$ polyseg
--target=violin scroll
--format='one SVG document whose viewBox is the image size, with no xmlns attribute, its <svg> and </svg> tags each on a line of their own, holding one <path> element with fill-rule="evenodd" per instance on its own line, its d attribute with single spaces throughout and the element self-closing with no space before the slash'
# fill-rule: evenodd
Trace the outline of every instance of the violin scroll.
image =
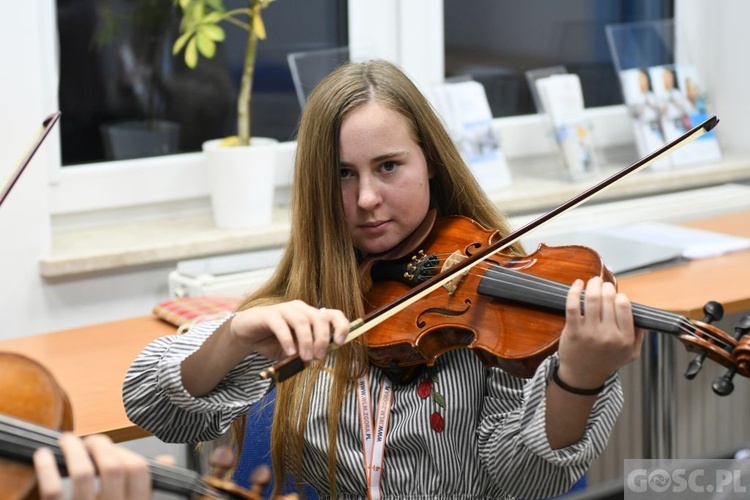
<svg viewBox="0 0 750 500">
<path fill-rule="evenodd" d="M 210 468 L 210 472 L 204 479 L 205 483 L 222 492 L 229 493 L 232 497 L 247 500 L 262 500 L 262 490 L 270 483 L 272 476 L 269 468 L 265 466 L 260 466 L 253 471 L 250 478 L 250 485 L 251 489 L 246 489 L 227 479 L 230 470 L 234 464 L 234 454 L 228 446 L 221 446 L 213 450 L 209 457 L 208 462 Z M 293 500 L 298 497 L 295 495 L 274 498 Z"/>
<path fill-rule="evenodd" d="M 705 315 L 701 322 L 707 324 L 723 319 L 723 306 L 719 303 L 715 301 L 710 301 L 704 305 L 703 311 Z M 703 362 L 707 355 L 707 351 L 703 350 L 696 357 L 689 365 L 684 375 L 687 379 L 692 380 L 699 373 L 703 366 Z"/>
<path fill-rule="evenodd" d="M 230 470 L 234 464 L 234 453 L 226 446 L 221 446 L 214 449 L 209 458 L 208 463 L 210 467 L 210 473 L 203 479 L 207 484 L 222 492 L 229 493 L 232 497 L 247 500 L 261 500 L 263 489 L 272 481 L 272 474 L 269 467 L 262 465 L 258 466 L 252 473 L 250 477 L 250 489 L 245 489 L 239 486 L 235 483 L 226 479 Z M 293 494 L 281 496 L 274 496 L 272 500 L 297 500 L 299 495 Z"/>
<path fill-rule="evenodd" d="M 750 375 L 750 337 L 747 336 L 750 331 L 750 315 L 746 315 L 741 319 L 739 323 L 735 328 L 735 339 L 738 341 L 732 352 L 735 364 L 729 368 L 724 375 L 716 378 L 712 384 L 712 389 L 717 395 L 724 396 L 731 394 L 734 389 L 733 378 L 738 372 L 744 376 Z"/>
</svg>

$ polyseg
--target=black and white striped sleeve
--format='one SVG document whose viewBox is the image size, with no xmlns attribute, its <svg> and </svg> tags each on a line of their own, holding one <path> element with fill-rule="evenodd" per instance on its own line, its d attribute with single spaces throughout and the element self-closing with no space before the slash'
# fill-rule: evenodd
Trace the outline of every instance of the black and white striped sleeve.
<svg viewBox="0 0 750 500">
<path fill-rule="evenodd" d="M 547 439 L 545 423 L 546 403 L 545 392 L 552 370 L 558 362 L 557 356 L 553 355 L 542 363 L 534 376 L 528 380 L 517 379 L 498 369 L 488 369 L 488 388 L 480 423 L 477 433 L 480 456 L 483 464 L 505 491 L 513 491 L 523 498 L 546 498 L 566 492 L 586 471 L 592 462 L 604 449 L 623 403 L 623 395 L 617 374 L 613 374 L 605 383 L 605 387 L 592 408 L 584 434 L 579 441 L 565 448 L 552 450 Z"/>
<path fill-rule="evenodd" d="M 162 337 L 151 342 L 137 357 L 130 367 L 123 383 L 123 400 L 127 416 L 134 423 L 166 442 L 193 442 L 210 440 L 219 437 L 227 431 L 232 421 L 246 413 L 251 405 L 258 400 L 269 390 L 270 381 L 259 378 L 259 372 L 271 365 L 271 361 L 258 355 L 250 355 L 233 369 L 229 373 L 212 392 L 203 397 L 197 398 L 188 393 L 182 384 L 181 363 L 200 348 L 203 343 L 226 319 L 198 324 L 185 334 Z"/>
</svg>

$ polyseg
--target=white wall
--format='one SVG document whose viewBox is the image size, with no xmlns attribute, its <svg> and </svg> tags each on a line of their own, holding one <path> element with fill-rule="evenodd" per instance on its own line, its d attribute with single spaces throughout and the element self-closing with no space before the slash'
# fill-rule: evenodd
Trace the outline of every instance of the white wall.
<svg viewBox="0 0 750 500">
<path fill-rule="evenodd" d="M 166 264 L 133 271 L 90 275 L 50 282 L 39 277 L 38 260 L 50 250 L 50 228 L 48 204 L 48 176 L 59 164 L 57 135 L 53 134 L 0 210 L 0 315 L 3 325 L 0 338 L 8 338 L 150 313 L 152 306 L 167 296 L 167 274 L 174 264 Z M 13 49 L 0 51 L 0 66 L 3 76 L 0 80 L 0 178 L 4 179 L 43 118 L 56 108 L 54 90 L 55 73 L 54 0 L 40 0 L 33 2 L 13 2 L 12 19 L 0 33 L 0 45 Z M 742 0 L 678 0 L 677 21 L 691 48 L 691 59 L 698 63 L 721 121 L 719 136 L 724 152 L 750 154 L 750 142 L 746 138 L 750 96 L 744 87 L 750 79 L 750 71 L 743 48 L 750 45 L 750 31 L 746 27 L 750 5 Z M 422 0 L 418 6 L 398 4 L 391 0 L 391 9 L 398 20 L 394 23 L 372 23 L 371 11 L 358 19 L 369 19 L 370 40 L 389 40 L 383 28 L 393 25 L 399 40 L 412 40 L 402 46 L 395 58 L 403 63 L 408 71 L 427 85 L 435 78 L 435 68 L 442 65 L 423 45 L 419 50 L 428 53 L 420 60 L 404 49 L 420 42 L 441 45 L 442 39 L 442 16 L 438 0 Z M 349 13 L 365 7 L 358 1 Z M 418 37 L 410 39 L 410 23 Z M 354 33 L 353 41 L 369 39 Z M 353 25 L 367 24 L 354 20 Z"/>
<path fill-rule="evenodd" d="M 2 282 L 0 289 L 0 316 L 4 320 L 0 336 L 7 338 L 32 332 L 31 317 L 48 315 L 44 292 L 44 285 L 38 273 L 38 257 L 48 251 L 50 240 L 50 230 L 47 191 L 47 179 L 57 151 L 57 135 L 53 134 L 49 141 L 28 168 L 0 210 L 0 274 Z M 11 9 L 12 22 L 8 22 L 0 37 L 6 49 L 0 52 L 0 65 L 3 77 L 0 81 L 0 94 L 2 101 L 0 127 L 0 179 L 6 179 L 11 169 L 23 154 L 32 137 L 45 117 L 56 109 L 55 98 L 45 83 L 56 79 L 54 66 L 47 64 L 38 56 L 52 40 L 51 25 L 52 0 L 43 2 L 16 2 Z"/>
<path fill-rule="evenodd" d="M 0 274 L 4 285 L 0 291 L 0 316 L 3 320 L 0 340 L 140 315 L 148 315 L 155 304 L 168 297 L 167 276 L 174 262 L 142 269 L 88 275 L 51 281 L 42 279 L 38 270 L 38 259 L 50 252 L 50 230 L 48 179 L 59 180 L 59 149 L 58 130 L 54 130 L 0 211 L 0 230 L 3 237 L 0 246 Z M 13 22 L 0 33 L 0 43 L 11 50 L 0 51 L 0 65 L 3 69 L 0 90 L 3 100 L 0 128 L 0 178 L 4 178 L 43 118 L 57 108 L 55 10 L 55 0 L 40 0 L 35 2 L 15 2 L 12 8 L 13 18 L 24 22 Z M 429 44 L 436 47 L 442 46 L 442 22 L 440 0 L 423 0 L 407 3 L 392 0 L 384 24 L 375 26 L 360 21 L 372 19 L 373 6 L 353 17 L 353 39 L 369 38 L 368 47 L 379 44 L 388 46 L 382 52 L 395 51 L 390 58 L 404 65 L 413 77 L 428 87 L 443 74 L 441 57 L 425 57 L 427 50 L 419 49 L 420 58 L 400 50 L 403 41 L 411 46 Z M 382 26 L 393 26 L 399 33 L 393 45 L 382 32 Z M 419 25 L 408 22 L 408 16 L 423 18 Z M 424 31 L 428 25 L 439 26 L 439 30 Z M 429 12 L 430 23 L 424 22 L 424 12 Z"/>
<path fill-rule="evenodd" d="M 747 87 L 750 80 L 750 63 L 746 52 L 750 42 L 750 2 L 742 0 L 727 0 L 719 2 L 707 0 L 676 0 L 676 35 L 685 39 L 684 50 L 677 55 L 695 64 L 709 92 L 708 98 L 721 122 L 716 132 L 724 151 L 741 154 L 750 154 L 749 132 L 750 94 Z"/>
<path fill-rule="evenodd" d="M 173 265 L 138 270 L 134 272 L 102 274 L 52 282 L 42 279 L 39 273 L 39 259 L 50 252 L 50 224 L 48 190 L 50 174 L 55 172 L 60 162 L 58 124 L 45 142 L 0 209 L 0 316 L 3 326 L 0 330 L 0 340 L 30 334 L 147 314 L 156 302 L 167 297 L 167 275 Z M 57 108 L 56 85 L 57 81 L 54 0 L 41 0 L 30 2 L 14 2 L 10 13 L 12 20 L 0 34 L 0 41 L 5 49 L 0 52 L 0 97 L 0 179 L 4 180 L 25 151 L 44 118 Z"/>
</svg>

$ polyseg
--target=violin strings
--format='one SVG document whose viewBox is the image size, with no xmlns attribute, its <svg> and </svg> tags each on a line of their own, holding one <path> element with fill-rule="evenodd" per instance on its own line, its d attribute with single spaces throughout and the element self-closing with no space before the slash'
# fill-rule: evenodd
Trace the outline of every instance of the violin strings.
<svg viewBox="0 0 750 500">
<path fill-rule="evenodd" d="M 49 428 L 6 415 L 0 414 L 0 434 L 4 435 L 0 446 L 0 454 L 33 463 L 33 452 L 40 447 L 48 447 L 53 453 L 57 463 L 62 472 L 66 473 L 65 459 L 58 442 L 59 432 Z M 187 492 L 210 496 L 210 498 L 229 498 L 220 494 L 214 489 L 204 484 L 197 473 L 189 470 L 185 470 L 148 460 L 149 466 L 155 486 L 162 490 L 183 494 Z"/>
<path fill-rule="evenodd" d="M 566 297 L 569 286 L 555 281 L 506 268 L 504 268 L 504 278 L 497 278 L 484 275 L 480 273 L 471 274 L 500 284 L 516 285 L 528 290 L 560 299 Z M 685 317 L 639 304 L 633 303 L 633 311 L 645 319 L 662 320 L 666 322 L 672 321 L 682 333 L 695 338 L 703 338 L 694 331 L 699 330 L 707 337 L 723 348 L 731 350 L 734 346 L 724 339 L 698 325 L 691 324 Z M 486 270 L 498 265 L 488 264 Z"/>
<path fill-rule="evenodd" d="M 531 291 L 550 294 L 557 298 L 563 298 L 567 293 L 568 287 L 566 285 L 535 276 L 511 270 L 505 269 L 509 276 L 513 276 L 513 279 L 500 279 L 492 277 L 487 277 L 483 278 L 503 284 L 515 284 Z M 716 336 L 711 332 L 702 330 L 698 325 L 685 326 L 686 318 L 682 316 L 648 307 L 638 304 L 633 304 L 634 312 L 638 314 L 643 318 L 648 319 L 660 320 L 673 322 L 681 332 L 696 338 L 701 338 L 693 330 L 700 329 L 707 336 L 724 347 L 732 348 L 726 340 Z M 520 285 L 523 281 L 533 284 L 540 284 L 549 288 L 545 291 L 543 288 Z"/>
<path fill-rule="evenodd" d="M 0 415 L 0 430 L 5 435 L 4 442 L 13 446 L 10 451 L 16 458 L 27 460 L 31 463 L 33 452 L 40 447 L 46 447 L 50 448 L 55 456 L 58 463 L 64 463 L 63 455 L 59 448 L 57 441 L 58 435 L 51 429 L 4 415 Z"/>
<path fill-rule="evenodd" d="M 734 346 L 725 339 L 705 329 L 700 325 L 693 325 L 686 317 L 638 304 L 633 303 L 633 311 L 645 319 L 660 320 L 667 322 L 671 322 L 676 325 L 679 331 L 693 338 L 703 338 L 695 331 L 697 330 L 724 349 L 731 351 Z M 475 272 L 467 271 L 467 273 L 481 278 L 508 284 L 518 284 L 524 280 L 530 283 L 542 286 L 526 286 L 525 289 L 537 292 L 551 294 L 552 297 L 559 298 L 567 294 L 568 286 L 554 281 L 502 267 L 507 274 L 515 273 L 517 280 L 504 281 Z M 490 262 L 483 262 L 469 269 L 474 270 L 486 271 L 498 265 Z M 442 256 L 455 254 L 453 253 L 432 254 L 440 259 Z"/>
<path fill-rule="evenodd" d="M 217 499 L 227 499 L 231 497 L 223 494 L 214 488 L 206 484 L 196 472 L 179 468 L 154 461 L 148 460 L 149 466 L 154 484 L 159 490 L 182 494 L 187 492 L 199 494 L 202 497 Z"/>
</svg>

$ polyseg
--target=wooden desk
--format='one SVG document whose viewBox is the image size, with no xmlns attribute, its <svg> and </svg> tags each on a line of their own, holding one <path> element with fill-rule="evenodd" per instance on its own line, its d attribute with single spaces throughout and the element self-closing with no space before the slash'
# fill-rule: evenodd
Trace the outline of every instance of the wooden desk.
<svg viewBox="0 0 750 500">
<path fill-rule="evenodd" d="M 125 320 L 60 331 L 0 342 L 0 351 L 24 354 L 45 366 L 53 375 L 68 395 L 73 409 L 74 432 L 80 436 L 98 433 L 107 434 L 116 442 L 146 437 L 150 434 L 131 423 L 125 414 L 121 393 L 121 388 L 127 369 L 140 351 L 153 339 L 175 333 L 176 328 L 151 316 L 144 316 Z"/>
<path fill-rule="evenodd" d="M 723 256 L 694 260 L 684 265 L 660 269 L 618 279 L 619 290 L 627 294 L 631 300 L 642 304 L 699 319 L 704 316 L 703 307 L 706 302 L 714 300 L 722 304 L 726 315 L 750 309 L 750 250 L 730 253 Z M 698 229 L 710 230 L 743 237 L 750 237 L 750 212 L 739 212 L 731 214 L 692 221 L 681 225 Z"/>
<path fill-rule="evenodd" d="M 706 302 L 714 300 L 722 304 L 727 315 L 750 309 L 750 249 L 715 257 L 694 260 L 685 265 L 651 271 L 619 280 L 619 289 L 624 292 L 635 302 L 699 319 L 704 318 L 703 307 Z M 677 426 L 675 380 L 675 342 L 666 335 L 657 335 L 650 341 L 645 342 L 641 358 L 642 400 L 643 458 L 674 458 L 676 449 L 675 440 Z M 739 212 L 731 214 L 692 221 L 683 225 L 694 228 L 716 231 L 743 237 L 750 237 L 750 212 Z"/>
<path fill-rule="evenodd" d="M 155 338 L 174 333 L 175 328 L 151 316 L 143 316 L 130 319 L 0 342 L 0 350 L 24 354 L 43 364 L 51 371 L 70 397 L 73 408 L 75 432 L 80 435 L 105 432 L 116 442 L 149 436 L 147 432 L 132 424 L 126 417 L 121 398 L 121 386 L 127 369 L 141 349 Z M 695 317 L 702 317 L 702 307 L 708 300 L 717 300 L 723 304 L 727 313 L 750 309 L 750 250 L 719 257 L 695 261 L 688 264 L 619 279 L 620 288 L 635 302 Z M 691 222 L 688 226 L 750 237 L 750 211 Z"/>
</svg>

